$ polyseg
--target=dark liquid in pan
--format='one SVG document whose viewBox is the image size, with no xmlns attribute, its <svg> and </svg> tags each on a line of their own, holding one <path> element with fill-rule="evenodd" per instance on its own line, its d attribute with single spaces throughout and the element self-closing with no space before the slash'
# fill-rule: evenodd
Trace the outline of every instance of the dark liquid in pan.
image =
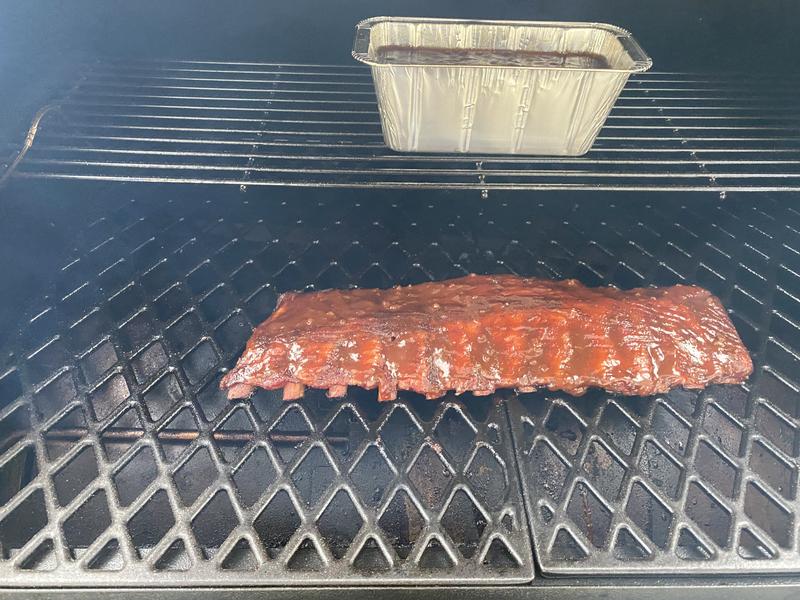
<svg viewBox="0 0 800 600">
<path fill-rule="evenodd" d="M 377 61 L 384 64 L 418 64 L 472 66 L 505 66 L 551 68 L 604 69 L 610 68 L 608 61 L 602 56 L 590 53 L 566 53 L 508 50 L 504 49 L 462 49 L 425 47 L 411 48 L 404 46 L 383 46 L 377 50 Z"/>
</svg>

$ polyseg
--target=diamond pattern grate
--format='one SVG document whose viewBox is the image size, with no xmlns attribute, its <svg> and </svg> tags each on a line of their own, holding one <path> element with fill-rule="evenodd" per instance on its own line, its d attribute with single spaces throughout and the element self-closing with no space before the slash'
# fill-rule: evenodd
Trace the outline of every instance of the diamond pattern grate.
<svg viewBox="0 0 800 600">
<path fill-rule="evenodd" d="M 187 200 L 123 203 L 82 232 L 78 253 L 55 275 L 50 303 L 21 329 L 11 368 L 0 378 L 3 488 L 0 510 L 0 571 L 7 582 L 31 585 L 30 571 L 37 571 L 36 583 L 174 583 L 443 582 L 525 582 L 533 577 L 533 558 L 503 401 L 453 396 L 438 404 L 409 395 L 397 403 L 379 404 L 372 393 L 352 389 L 345 401 L 333 401 L 311 391 L 302 403 L 283 403 L 276 393 L 261 392 L 248 402 L 229 403 L 218 390 L 219 377 L 241 351 L 253 325 L 270 313 L 277 293 L 291 287 L 324 286 L 336 274 L 344 284 L 364 282 L 376 273 L 395 281 L 374 257 L 388 251 L 408 257 L 410 277 L 423 273 L 413 257 L 419 252 L 382 227 L 361 205 L 317 207 L 329 214 L 309 215 L 277 200 L 254 206 L 238 192 L 231 196 L 244 212 L 231 220 L 221 203 L 188 209 Z M 344 245 L 343 239 L 359 229 L 366 235 Z"/>
<path fill-rule="evenodd" d="M 544 573 L 792 571 L 798 570 L 798 468 L 800 413 L 797 373 L 800 312 L 800 216 L 787 201 L 764 198 L 761 204 L 706 198 L 648 204 L 640 198 L 604 203 L 598 219 L 597 201 L 554 195 L 546 200 L 457 198 L 449 194 L 402 197 L 284 195 L 133 187 L 124 195 L 111 192 L 103 217 L 78 231 L 72 252 L 52 274 L 51 291 L 21 324 L 0 379 L 0 573 L 9 584 L 214 584 L 340 582 L 523 582 L 534 576 L 528 521 Z M 236 359 L 254 324 L 265 318 L 282 290 L 417 282 L 473 272 L 499 272 L 578 278 L 588 284 L 644 285 L 695 281 L 721 296 L 756 361 L 757 372 L 748 384 L 649 399 L 609 397 L 596 391 L 581 398 L 546 393 L 424 401 L 412 395 L 383 406 L 369 393 L 352 389 L 344 401 L 331 401 L 313 392 L 301 403 L 282 403 L 276 394 L 259 392 L 251 402 L 228 403 L 216 387 L 222 372 Z"/>
<path fill-rule="evenodd" d="M 589 190 L 798 192 L 800 185 L 796 95 L 797 80 L 789 74 L 647 72 L 634 75 L 621 92 L 591 151 L 580 157 L 553 157 L 444 154 L 402 154 L 389 151 L 384 144 L 371 74 L 365 66 L 238 63 L 169 60 L 111 61 L 90 65 L 76 85 L 43 120 L 34 145 L 14 173 L 17 177 L 126 182 L 187 183 L 235 186 L 306 186 L 450 190 Z"/>
<path fill-rule="evenodd" d="M 658 284 L 682 281 L 702 285 L 721 296 L 754 359 L 757 370 L 744 386 L 712 386 L 701 392 L 679 390 L 651 399 L 613 397 L 596 390 L 581 398 L 543 392 L 514 397 L 509 406 L 538 558 L 544 572 L 556 574 L 613 572 L 628 573 L 796 572 L 798 568 L 798 412 L 800 405 L 797 377 L 798 314 L 797 277 L 798 213 L 788 205 L 757 206 L 721 203 L 708 210 L 684 206 L 674 210 L 665 204 L 623 217 L 624 225 L 616 216 L 605 218 L 586 242 L 581 259 L 568 247 L 568 256 L 578 257 L 576 270 L 595 283 Z"/>
</svg>

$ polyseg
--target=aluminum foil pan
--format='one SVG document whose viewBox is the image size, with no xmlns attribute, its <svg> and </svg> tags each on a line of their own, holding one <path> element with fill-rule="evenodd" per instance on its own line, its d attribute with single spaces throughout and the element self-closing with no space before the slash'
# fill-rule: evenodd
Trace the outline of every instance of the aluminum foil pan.
<svg viewBox="0 0 800 600">
<path fill-rule="evenodd" d="M 386 145 L 397 151 L 521 154 L 577 156 L 587 153 L 631 73 L 647 71 L 653 63 L 627 31 L 611 25 L 591 23 L 483 21 L 377 17 L 358 23 L 352 56 L 371 66 Z"/>
</svg>

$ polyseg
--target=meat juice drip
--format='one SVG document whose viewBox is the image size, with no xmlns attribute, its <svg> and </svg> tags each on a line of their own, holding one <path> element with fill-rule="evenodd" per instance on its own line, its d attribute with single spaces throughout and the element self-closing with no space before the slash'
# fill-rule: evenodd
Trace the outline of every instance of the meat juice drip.
<svg viewBox="0 0 800 600">
<path fill-rule="evenodd" d="M 607 69 L 611 66 L 604 57 L 594 53 L 567 53 L 498 49 L 479 49 L 420 47 L 413 48 L 405 46 L 382 46 L 377 51 L 377 60 L 383 64 L 418 64 L 468 66 L 506 66 L 528 68 Z"/>
</svg>

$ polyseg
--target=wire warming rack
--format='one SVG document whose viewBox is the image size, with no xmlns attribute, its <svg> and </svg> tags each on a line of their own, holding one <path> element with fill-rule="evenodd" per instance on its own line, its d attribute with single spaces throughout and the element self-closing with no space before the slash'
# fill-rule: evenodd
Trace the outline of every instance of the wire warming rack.
<svg viewBox="0 0 800 600">
<path fill-rule="evenodd" d="M 119 181 L 332 187 L 493 189 L 516 190 L 545 189 L 728 191 L 800 191 L 800 115 L 796 95 L 800 80 L 790 75 L 753 74 L 647 73 L 630 79 L 592 149 L 586 156 L 576 158 L 554 157 L 398 154 L 384 146 L 370 72 L 361 66 L 180 61 L 101 62 L 89 67 L 77 85 L 42 120 L 34 145 L 15 170 L 14 176 Z"/>
</svg>

